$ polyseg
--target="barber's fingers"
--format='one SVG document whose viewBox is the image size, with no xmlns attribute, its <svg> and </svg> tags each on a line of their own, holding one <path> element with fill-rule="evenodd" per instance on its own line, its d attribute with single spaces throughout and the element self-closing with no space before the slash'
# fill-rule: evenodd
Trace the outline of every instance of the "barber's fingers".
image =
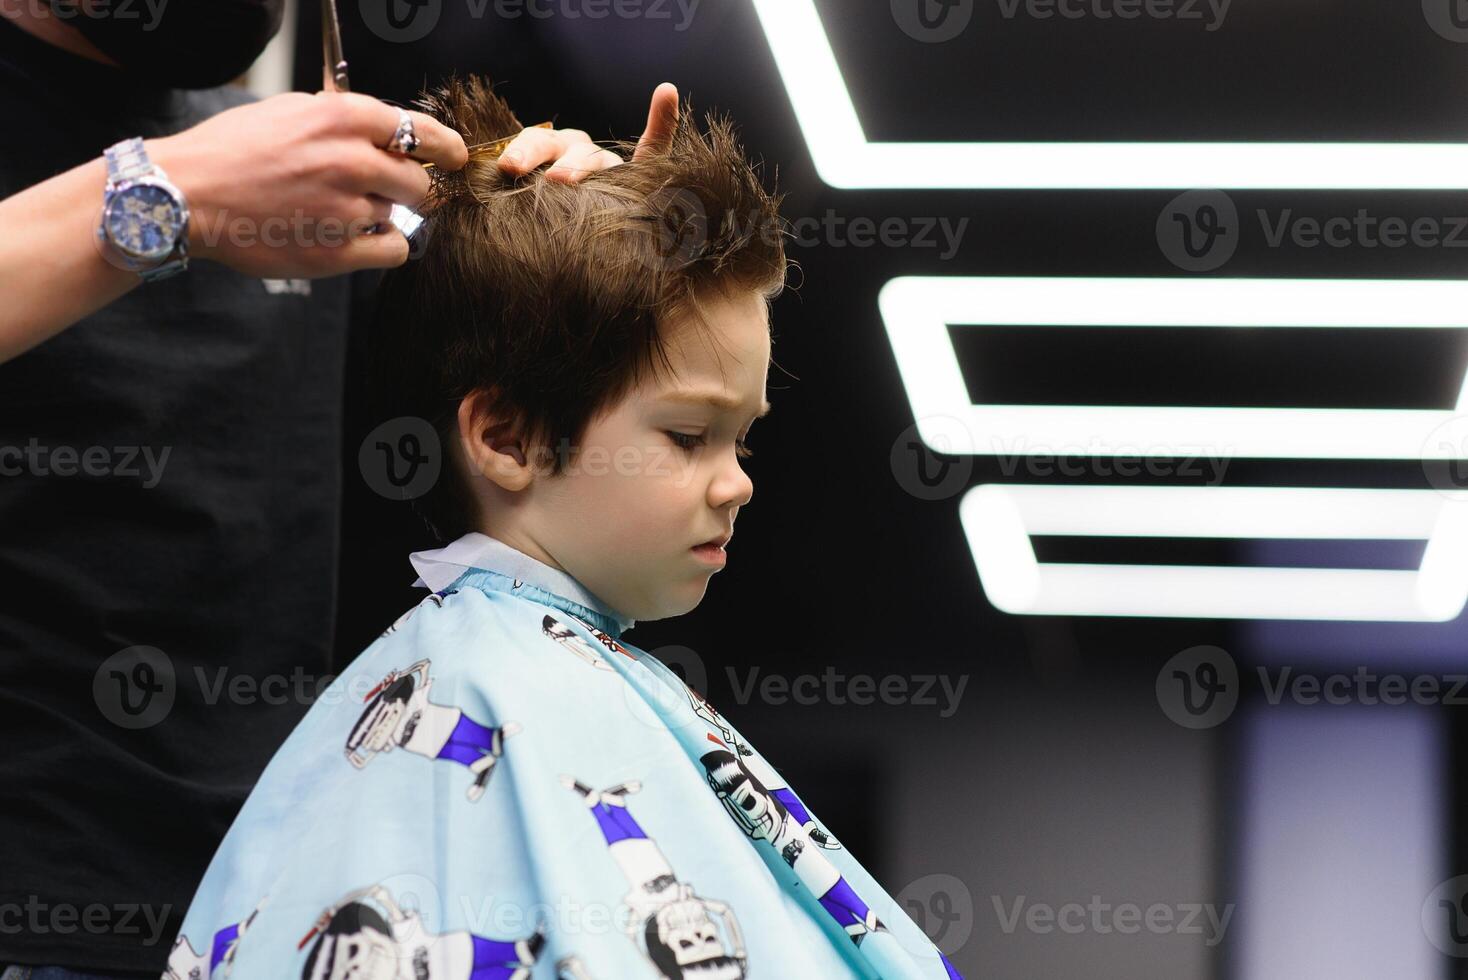
<svg viewBox="0 0 1468 980">
<path fill-rule="evenodd" d="M 578 129 L 548 129 L 541 127 L 529 127 L 522 130 L 504 149 L 498 159 L 499 168 L 509 174 L 516 175 L 527 173 L 547 162 L 559 160 L 574 148 L 596 147 L 586 132 Z"/>
<path fill-rule="evenodd" d="M 665 152 L 671 143 L 677 128 L 679 113 L 679 94 L 676 86 L 669 82 L 665 82 L 656 87 L 651 100 L 646 128 L 633 155 L 634 162 L 649 156 Z"/>
<path fill-rule="evenodd" d="M 546 179 L 572 183 L 591 173 L 619 165 L 625 162 L 617 153 L 597 147 L 593 144 L 575 146 L 559 158 L 553 166 L 546 171 Z"/>
<path fill-rule="evenodd" d="M 371 268 L 389 268 L 403 265 L 409 259 L 410 249 L 408 241 L 396 227 L 389 222 L 381 232 L 352 237 L 335 249 L 333 259 L 341 263 L 339 272 L 348 272 Z"/>
<path fill-rule="evenodd" d="M 400 117 L 398 108 L 374 98 L 358 93 L 323 93 L 317 96 L 331 101 L 336 111 L 336 122 L 343 130 L 364 138 L 373 146 L 385 150 L 396 132 Z M 467 149 L 461 134 L 425 114 L 414 110 L 405 110 L 412 122 L 414 134 L 420 143 L 412 152 L 412 159 L 431 163 L 443 170 L 458 170 L 468 161 Z"/>
<path fill-rule="evenodd" d="M 339 187 L 355 195 L 376 195 L 415 208 L 423 201 L 431 186 L 431 179 L 427 171 L 411 158 L 366 147 L 355 147 L 348 144 L 333 169 Z"/>
<path fill-rule="evenodd" d="M 370 195 L 360 203 L 355 213 L 349 221 L 350 234 L 354 237 L 374 233 L 374 229 L 381 229 L 390 226 L 391 214 L 394 202 L 375 195 Z"/>
</svg>

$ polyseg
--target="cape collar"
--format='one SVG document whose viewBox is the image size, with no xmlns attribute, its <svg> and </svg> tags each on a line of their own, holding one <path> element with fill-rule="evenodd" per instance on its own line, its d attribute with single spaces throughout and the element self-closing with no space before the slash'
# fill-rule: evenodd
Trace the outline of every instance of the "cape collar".
<svg viewBox="0 0 1468 980">
<path fill-rule="evenodd" d="M 467 584 L 523 594 L 529 591 L 539 601 L 590 620 L 598 628 L 615 638 L 635 624 L 635 620 L 623 617 L 598 599 L 569 574 L 546 564 L 499 540 L 479 532 L 469 532 L 445 547 L 412 553 L 409 560 L 420 576 L 415 585 L 439 592 L 469 576 Z M 479 576 L 475 572 L 489 572 L 490 576 Z"/>
</svg>

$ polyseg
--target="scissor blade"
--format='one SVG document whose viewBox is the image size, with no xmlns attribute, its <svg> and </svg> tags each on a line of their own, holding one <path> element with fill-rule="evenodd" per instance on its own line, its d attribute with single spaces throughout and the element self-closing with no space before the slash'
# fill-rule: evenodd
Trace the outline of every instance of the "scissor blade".
<svg viewBox="0 0 1468 980">
<path fill-rule="evenodd" d="M 323 87 L 325 91 L 349 92 L 350 88 L 347 72 L 347 63 L 344 56 L 335 0 L 321 0 L 323 49 L 324 61 Z"/>
</svg>

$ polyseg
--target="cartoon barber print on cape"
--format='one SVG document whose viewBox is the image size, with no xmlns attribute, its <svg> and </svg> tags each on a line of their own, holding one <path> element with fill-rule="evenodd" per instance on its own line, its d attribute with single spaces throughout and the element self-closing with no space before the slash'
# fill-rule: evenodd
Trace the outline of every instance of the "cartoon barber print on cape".
<svg viewBox="0 0 1468 980">
<path fill-rule="evenodd" d="M 781 777 L 758 756 L 747 743 L 741 741 L 733 730 L 726 725 L 721 715 L 705 697 L 691 687 L 685 686 L 695 714 L 717 728 L 725 744 L 737 753 L 739 766 L 784 807 L 785 811 L 799 823 L 813 842 L 826 849 L 838 849 L 842 846 L 834 837 L 817 827 L 810 813 Z"/>
<path fill-rule="evenodd" d="M 428 932 L 418 911 L 399 909 L 388 889 L 375 885 L 349 894 L 324 912 L 297 947 L 302 949 L 311 944 L 301 971 L 301 980 L 527 980 L 546 939 L 542 927 L 529 937 L 521 940 L 494 940 L 475 935 L 466 930 L 436 934 Z"/>
<path fill-rule="evenodd" d="M 707 771 L 709 785 L 739 827 L 752 839 L 769 841 L 828 912 L 858 945 L 868 933 L 886 928 L 855 892 L 836 868 L 819 850 L 807 847 L 810 837 L 777 797 L 726 747 L 706 753 L 701 759 Z"/>
<path fill-rule="evenodd" d="M 243 922 L 229 925 L 215 932 L 206 955 L 196 951 L 186 936 L 181 933 L 175 942 L 161 980 L 224 980 L 229 977 L 239 943 L 265 903 L 263 899 Z"/>
<path fill-rule="evenodd" d="M 568 625 L 548 613 L 542 619 L 542 631 L 548 637 L 558 642 L 566 649 L 593 667 L 608 671 L 614 670 L 593 646 Z"/>
<path fill-rule="evenodd" d="M 718 711 L 701 693 L 685 685 L 695 714 L 717 729 L 723 747 L 702 755 L 710 786 L 738 826 L 753 840 L 768 840 L 858 947 L 868 933 L 887 930 L 831 862 L 820 853 L 806 848 L 806 839 L 830 851 L 842 846 L 830 835 L 816 827 L 812 816 L 780 776 L 727 725 Z M 962 978 L 936 944 L 934 948 L 950 978 Z M 710 744 L 721 744 L 719 737 L 707 732 Z"/>
<path fill-rule="evenodd" d="M 692 885 L 678 881 L 660 848 L 646 834 L 629 812 L 625 796 L 639 791 L 642 783 L 634 780 L 597 791 L 570 776 L 561 775 L 562 784 L 580 794 L 606 840 L 609 852 L 630 886 L 623 900 L 630 912 L 628 934 L 667 980 L 742 980 L 746 974 L 746 954 L 742 933 L 732 910 L 725 903 L 695 895 Z M 725 935 L 721 936 L 715 916 L 723 922 Z"/>
<path fill-rule="evenodd" d="M 718 729 L 723 738 L 707 732 L 709 742 L 720 747 L 699 757 L 707 772 L 707 782 L 740 829 L 752 839 L 768 841 L 858 946 L 868 933 L 887 929 L 871 909 L 862 901 L 833 864 L 818 851 L 807 847 L 808 842 L 832 850 L 841 845 L 814 825 L 813 818 L 791 790 L 765 762 L 724 723 L 721 716 L 708 700 L 689 686 L 688 690 L 694 713 Z"/>
<path fill-rule="evenodd" d="M 475 778 L 465 795 L 473 802 L 481 798 L 493 768 L 503 752 L 503 739 L 522 730 L 517 722 L 507 722 L 498 727 L 487 727 L 466 716 L 461 709 L 429 701 L 432 679 L 429 673 L 430 661 L 424 659 L 401 671 L 392 671 L 366 696 L 367 705 L 347 738 L 345 753 L 351 764 L 361 770 L 378 754 L 399 747 L 429 759 L 442 759 L 464 764 Z"/>
<path fill-rule="evenodd" d="M 614 638 L 590 622 L 572 613 L 571 617 L 586 628 L 596 640 L 609 650 L 636 661 L 636 656 Z"/>
</svg>

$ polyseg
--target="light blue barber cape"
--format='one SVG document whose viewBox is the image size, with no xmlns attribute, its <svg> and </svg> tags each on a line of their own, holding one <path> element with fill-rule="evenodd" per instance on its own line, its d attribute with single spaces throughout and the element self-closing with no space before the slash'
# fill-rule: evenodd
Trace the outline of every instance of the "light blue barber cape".
<svg viewBox="0 0 1468 980">
<path fill-rule="evenodd" d="M 759 978 L 941 980 L 959 975 L 921 930 L 717 710 L 656 658 L 619 639 L 630 625 L 566 574 L 477 532 L 412 560 L 431 593 L 376 640 L 322 694 L 265 770 L 214 857 L 190 906 L 164 977 L 248 980 L 658 980 Z"/>
</svg>

